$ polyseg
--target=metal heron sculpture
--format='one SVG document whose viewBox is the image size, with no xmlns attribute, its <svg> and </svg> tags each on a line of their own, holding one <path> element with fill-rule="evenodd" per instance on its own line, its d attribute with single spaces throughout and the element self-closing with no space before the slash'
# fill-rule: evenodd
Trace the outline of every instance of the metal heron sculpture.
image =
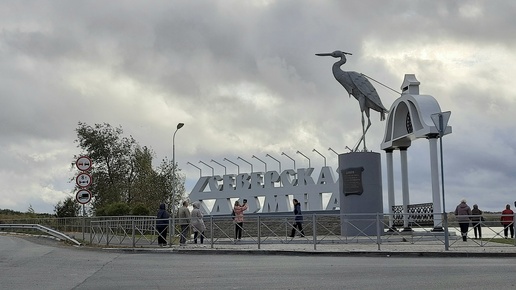
<svg viewBox="0 0 516 290">
<path fill-rule="evenodd" d="M 351 53 L 343 52 L 338 50 L 331 53 L 317 53 L 316 56 L 331 56 L 335 58 L 339 58 L 341 59 L 333 64 L 332 71 L 335 78 L 346 90 L 349 94 L 349 96 L 353 95 L 358 100 L 362 116 L 362 136 L 353 150 L 353 152 L 357 152 L 361 142 L 363 142 L 364 151 L 367 151 L 365 139 L 365 136 L 371 124 L 370 117 L 370 109 L 372 109 L 379 112 L 381 121 L 385 120 L 385 114 L 389 111 L 384 107 L 376 90 L 365 76 L 355 71 L 343 71 L 340 67 L 346 63 L 346 54 L 351 55 Z M 368 122 L 366 127 L 365 124 L 364 114 L 366 115 Z"/>
</svg>

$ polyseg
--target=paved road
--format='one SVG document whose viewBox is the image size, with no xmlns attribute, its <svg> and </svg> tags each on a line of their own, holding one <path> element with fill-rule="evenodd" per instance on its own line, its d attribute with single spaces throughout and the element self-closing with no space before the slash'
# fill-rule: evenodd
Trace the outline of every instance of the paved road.
<svg viewBox="0 0 516 290">
<path fill-rule="evenodd" d="M 192 254 L 145 252 L 136 253 L 106 251 L 98 249 L 77 248 L 44 238 L 24 238 L 0 235 L 0 288 L 5 289 L 416 289 L 469 289 L 516 288 L 516 258 L 461 258 L 369 257 L 344 257 L 277 255 Z"/>
</svg>

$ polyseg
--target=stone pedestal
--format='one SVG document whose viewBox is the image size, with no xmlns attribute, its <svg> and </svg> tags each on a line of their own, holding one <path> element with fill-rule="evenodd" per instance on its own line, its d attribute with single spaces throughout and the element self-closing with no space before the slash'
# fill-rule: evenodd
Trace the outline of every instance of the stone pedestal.
<svg viewBox="0 0 516 290">
<path fill-rule="evenodd" d="M 339 155 L 339 179 L 341 226 L 341 236 L 351 236 L 376 235 L 378 231 L 377 226 L 377 213 L 380 214 L 379 219 L 383 222 L 383 208 L 382 187 L 381 164 L 381 157 L 380 153 L 370 152 L 352 152 Z M 380 233 L 383 233 L 383 224 L 381 224 Z"/>
</svg>

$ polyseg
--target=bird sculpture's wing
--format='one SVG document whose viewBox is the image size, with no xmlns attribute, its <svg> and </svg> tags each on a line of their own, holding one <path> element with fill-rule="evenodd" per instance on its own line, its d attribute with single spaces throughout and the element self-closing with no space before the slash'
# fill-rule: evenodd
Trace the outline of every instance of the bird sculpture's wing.
<svg viewBox="0 0 516 290">
<path fill-rule="evenodd" d="M 349 76 L 351 80 L 355 86 L 359 91 L 358 93 L 362 94 L 366 97 L 367 101 L 368 107 L 379 112 L 388 111 L 383 105 L 377 92 L 368 79 L 359 73 L 354 71 L 349 71 Z M 354 96 L 357 97 L 359 96 Z"/>
</svg>

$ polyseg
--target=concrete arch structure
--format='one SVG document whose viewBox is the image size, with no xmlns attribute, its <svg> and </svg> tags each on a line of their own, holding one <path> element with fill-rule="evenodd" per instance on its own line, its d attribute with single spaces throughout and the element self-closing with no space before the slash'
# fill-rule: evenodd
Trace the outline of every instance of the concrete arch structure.
<svg viewBox="0 0 516 290">
<path fill-rule="evenodd" d="M 434 230 L 442 230 L 440 189 L 438 171 L 437 140 L 439 136 L 439 130 L 434 124 L 431 116 L 438 113 L 442 113 L 438 102 L 432 95 L 419 95 L 419 87 L 420 83 L 416 78 L 414 74 L 406 74 L 401 87 L 402 93 L 400 97 L 394 102 L 389 111 L 387 119 L 384 138 L 380 148 L 386 152 L 388 191 L 388 203 L 390 216 L 389 225 L 392 228 L 393 210 L 395 204 L 394 191 L 393 164 L 393 150 L 400 150 L 402 191 L 404 222 L 404 230 L 410 230 L 408 218 L 409 192 L 408 166 L 407 159 L 407 151 L 413 140 L 424 138 L 429 141 L 430 160 L 434 217 Z M 447 126 L 443 131 L 443 135 L 449 134 L 453 131 L 451 126 Z"/>
</svg>

